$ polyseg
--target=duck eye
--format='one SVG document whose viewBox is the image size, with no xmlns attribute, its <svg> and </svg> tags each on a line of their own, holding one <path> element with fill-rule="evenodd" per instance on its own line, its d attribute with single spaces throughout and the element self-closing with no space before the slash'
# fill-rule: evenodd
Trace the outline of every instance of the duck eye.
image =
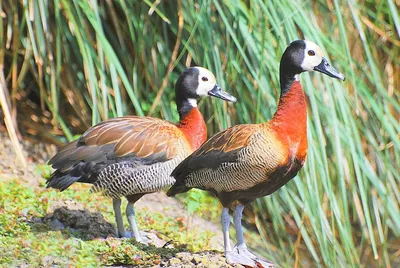
<svg viewBox="0 0 400 268">
<path fill-rule="evenodd" d="M 315 52 L 313 50 L 309 50 L 308 53 L 309 56 L 314 56 L 315 54 Z"/>
<path fill-rule="evenodd" d="M 208 81 L 208 78 L 206 77 L 202 77 L 202 81 Z"/>
</svg>

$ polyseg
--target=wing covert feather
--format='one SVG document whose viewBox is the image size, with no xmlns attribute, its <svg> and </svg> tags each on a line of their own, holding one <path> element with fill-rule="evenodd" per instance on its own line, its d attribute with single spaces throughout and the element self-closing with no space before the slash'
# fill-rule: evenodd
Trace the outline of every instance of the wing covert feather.
<svg viewBox="0 0 400 268">
<path fill-rule="evenodd" d="M 183 135 L 175 125 L 166 121 L 160 119 L 148 117 L 127 116 L 104 121 L 87 130 L 77 141 L 69 144 L 60 151 L 50 162 L 55 167 L 65 169 L 81 161 L 105 162 L 103 161 L 115 162 L 117 158 L 129 157 L 134 161 L 136 160 L 142 162 L 166 161 L 176 156 L 180 150 L 189 150 L 188 144 L 182 139 Z"/>
<path fill-rule="evenodd" d="M 177 180 L 183 179 L 184 175 L 196 170 L 204 168 L 215 168 L 225 162 L 232 162 L 236 160 L 238 152 L 246 147 L 250 142 L 251 136 L 259 129 L 259 125 L 255 124 L 243 124 L 239 125 L 236 125 L 218 133 L 213 136 L 207 141 L 197 150 L 178 165 L 172 174 Z"/>
<path fill-rule="evenodd" d="M 195 157 L 206 154 L 211 152 L 218 151 L 225 153 L 227 153 L 246 147 L 249 143 L 251 135 L 257 130 L 259 129 L 259 126 L 254 124 L 241 124 L 229 128 L 216 134 L 203 144 L 192 156 Z"/>
<path fill-rule="evenodd" d="M 257 124 L 259 125 L 238 125 L 219 133 L 211 138 L 196 151 L 179 164 L 173 171 L 172 175 L 176 180 L 176 184 L 166 193 L 170 196 L 186 191 L 192 188 L 208 189 L 214 192 L 228 192 L 249 189 L 260 183 L 266 182 L 270 179 L 270 175 L 277 171 L 285 173 L 290 170 L 293 160 L 288 159 L 289 155 L 288 146 L 284 141 L 281 141 L 274 130 L 265 125 Z"/>
</svg>

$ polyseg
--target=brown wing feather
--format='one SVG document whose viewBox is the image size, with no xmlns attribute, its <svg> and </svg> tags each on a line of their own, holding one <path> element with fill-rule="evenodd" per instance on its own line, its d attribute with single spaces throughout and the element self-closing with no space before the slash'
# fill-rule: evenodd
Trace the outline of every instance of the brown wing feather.
<svg viewBox="0 0 400 268">
<path fill-rule="evenodd" d="M 251 136 L 260 126 L 253 124 L 240 124 L 242 125 L 237 125 L 220 132 L 216 134 L 203 144 L 193 155 L 193 157 L 203 155 L 209 153 L 213 151 L 218 151 L 226 153 L 240 149 L 246 147 L 248 144 Z"/>
<path fill-rule="evenodd" d="M 152 162 L 161 157 L 165 161 L 174 157 L 182 145 L 182 139 L 183 135 L 174 124 L 159 119 L 147 117 L 127 116 L 104 121 L 88 130 L 76 141 L 69 144 L 48 162 L 55 168 L 60 168 L 65 169 L 81 161 L 85 161 L 89 158 L 94 162 L 103 162 L 107 156 L 109 162 L 113 162 L 112 158 L 131 157 L 138 160 L 145 158 L 153 158 Z M 98 153 L 98 158 L 93 157 L 93 153 Z"/>
<path fill-rule="evenodd" d="M 209 169 L 217 168 L 223 163 L 233 162 L 237 161 L 238 153 L 249 145 L 251 137 L 260 129 L 260 125 L 254 124 L 243 124 L 239 125 L 236 125 L 216 134 L 208 140 L 197 150 L 179 164 L 174 170 L 171 175 L 176 179 L 176 183 L 168 190 L 167 195 L 172 196 L 176 194 L 188 191 L 191 188 L 186 186 L 186 178 L 190 173 L 195 172 L 204 168 Z"/>
<path fill-rule="evenodd" d="M 238 125 L 217 134 L 204 144 L 196 151 L 179 164 L 171 175 L 176 178 L 176 183 L 170 189 L 167 194 L 170 196 L 187 191 L 193 187 L 210 190 L 215 193 L 238 191 L 242 191 L 264 182 L 269 181 L 271 174 L 278 171 L 285 173 L 288 166 L 288 151 L 287 144 L 279 140 L 275 132 L 266 125 L 259 124 L 255 125 Z"/>
<path fill-rule="evenodd" d="M 186 175 L 193 171 L 204 168 L 215 168 L 225 162 L 232 162 L 236 160 L 238 152 L 243 149 L 249 144 L 251 136 L 261 127 L 256 124 L 240 124 L 242 125 L 237 125 L 218 133 L 205 142 L 202 146 L 183 161 L 175 168 L 171 175 L 175 177 L 177 181 L 185 179 Z"/>
</svg>

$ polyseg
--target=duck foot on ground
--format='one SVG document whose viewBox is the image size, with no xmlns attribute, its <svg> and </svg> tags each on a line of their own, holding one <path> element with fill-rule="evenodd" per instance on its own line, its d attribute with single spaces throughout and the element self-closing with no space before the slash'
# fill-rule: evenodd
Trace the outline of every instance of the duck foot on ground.
<svg viewBox="0 0 400 268">
<path fill-rule="evenodd" d="M 266 260 L 261 259 L 249 251 L 246 246 L 235 246 L 232 251 L 225 252 L 226 260 L 227 258 L 227 263 L 232 264 L 239 264 L 252 267 L 256 267 L 273 268 L 274 264 Z"/>
<path fill-rule="evenodd" d="M 251 267 L 256 267 L 257 265 L 257 263 L 251 257 L 244 253 L 236 250 L 231 250 L 233 251 L 229 251 L 225 252 L 225 255 L 227 263 L 232 265 L 235 264 L 239 264 Z"/>
<path fill-rule="evenodd" d="M 159 242 L 157 241 L 152 241 L 155 240 L 150 238 L 149 239 L 148 234 L 150 234 L 144 231 L 140 231 L 140 241 L 134 240 L 141 243 L 147 246 L 150 244 L 152 244 L 154 242 Z M 117 236 L 120 238 L 124 238 L 129 239 L 134 238 L 134 237 L 130 231 L 124 231 L 122 235 L 120 234 Z M 159 238 L 158 240 L 160 240 Z"/>
<path fill-rule="evenodd" d="M 132 238 L 132 236 L 131 232 L 127 231 L 123 231 L 125 232 L 122 232 L 122 234 L 118 232 L 118 238 Z"/>
</svg>

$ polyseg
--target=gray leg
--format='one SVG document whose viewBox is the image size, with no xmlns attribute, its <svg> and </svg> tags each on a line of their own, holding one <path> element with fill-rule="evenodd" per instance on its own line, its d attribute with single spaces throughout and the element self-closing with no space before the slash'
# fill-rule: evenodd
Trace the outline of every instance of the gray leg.
<svg viewBox="0 0 400 268">
<path fill-rule="evenodd" d="M 242 228 L 242 215 L 244 208 L 244 206 L 240 204 L 236 206 L 234 213 L 234 222 L 236 231 L 237 243 L 237 247 L 239 247 L 243 245 L 244 248 L 247 248 L 245 244 Z"/>
<path fill-rule="evenodd" d="M 130 236 L 125 230 L 123 224 L 123 220 L 121 210 L 121 199 L 117 198 L 119 199 L 113 199 L 113 206 L 114 212 L 117 228 L 117 233 L 118 237 L 130 237 Z"/>
<path fill-rule="evenodd" d="M 221 224 L 222 222 L 224 241 L 225 255 L 227 263 L 232 264 L 240 264 L 249 266 L 254 267 L 256 264 L 252 259 L 245 255 L 240 255 L 238 251 L 234 249 L 233 251 L 230 244 L 229 231 L 230 219 L 229 210 L 229 209 L 224 207 L 221 216 Z"/>
<path fill-rule="evenodd" d="M 142 242 L 142 239 L 139 233 L 139 230 L 138 230 L 135 218 L 134 205 L 133 203 L 128 202 L 128 204 L 126 208 L 126 212 L 127 216 L 130 226 L 132 233 L 134 237 L 137 242 Z"/>
<path fill-rule="evenodd" d="M 229 213 L 229 209 L 224 207 L 222 211 L 221 218 L 221 222 L 223 229 L 224 245 L 225 253 L 228 252 L 232 251 L 230 243 L 229 233 L 230 217 Z"/>
<path fill-rule="evenodd" d="M 238 204 L 235 209 L 234 214 L 234 221 L 236 232 L 237 243 L 233 251 L 237 252 L 238 256 L 242 256 L 243 257 L 238 257 L 250 262 L 250 264 L 252 260 L 253 264 L 261 264 L 263 268 L 264 267 L 274 267 L 274 265 L 268 261 L 259 259 L 258 257 L 248 250 L 246 244 L 244 240 L 242 225 L 242 216 L 244 208 L 244 205 L 240 204 Z M 240 264 L 244 264 L 246 263 L 242 263 Z"/>
<path fill-rule="evenodd" d="M 229 225 L 230 221 L 229 212 L 228 208 L 223 208 L 221 220 L 222 222 L 224 234 L 225 254 L 226 259 L 227 263 L 232 264 L 239 264 L 252 267 L 256 267 L 256 263 L 251 257 L 244 254 L 235 246 L 232 251 L 229 240 Z M 244 244 L 243 233 L 236 228 L 238 237 Z M 235 209 L 234 221 L 236 227 L 237 221 L 238 209 Z M 241 229 L 241 224 L 240 227 Z"/>
<path fill-rule="evenodd" d="M 239 254 L 247 254 L 250 258 L 254 259 L 258 258 L 256 256 L 247 250 L 247 246 L 244 240 L 244 238 L 242 226 L 242 215 L 244 208 L 243 204 L 238 204 L 235 209 L 234 214 L 234 221 L 236 233 L 237 243 L 233 249 L 239 252 Z"/>
</svg>

